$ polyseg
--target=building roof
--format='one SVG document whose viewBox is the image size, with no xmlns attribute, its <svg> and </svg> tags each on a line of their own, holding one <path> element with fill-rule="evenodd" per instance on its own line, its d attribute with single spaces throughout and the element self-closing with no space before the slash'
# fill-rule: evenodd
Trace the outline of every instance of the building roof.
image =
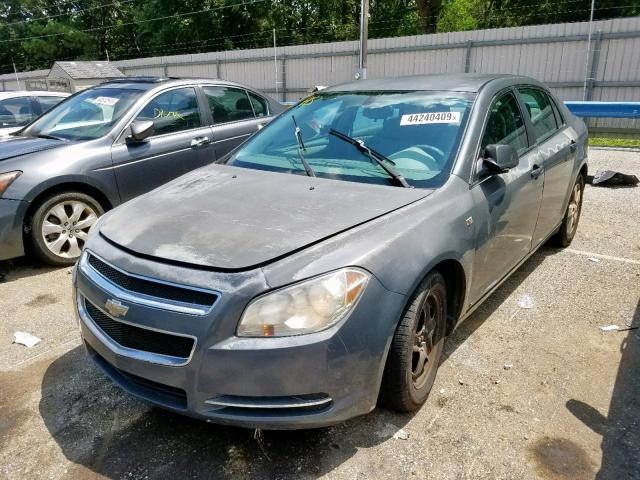
<svg viewBox="0 0 640 480">
<path fill-rule="evenodd" d="M 96 61 L 60 61 L 53 63 L 52 72 L 56 65 L 68 74 L 73 79 L 91 79 L 95 78 L 102 79 L 117 78 L 122 77 L 125 75 L 113 65 L 106 61 L 102 62 Z"/>
<path fill-rule="evenodd" d="M 51 91 L 33 91 L 18 90 L 14 91 L 0 91 L 0 100 L 11 98 L 19 97 L 42 96 L 68 96 L 68 93 Z"/>
<path fill-rule="evenodd" d="M 322 92 L 343 91 L 388 91 L 419 90 L 436 90 L 470 92 L 477 92 L 486 84 L 493 80 L 504 78 L 517 78 L 513 75 L 497 74 L 458 73 L 456 74 L 442 74 L 418 75 L 368 80 L 360 80 L 341 84 L 327 88 Z"/>
</svg>

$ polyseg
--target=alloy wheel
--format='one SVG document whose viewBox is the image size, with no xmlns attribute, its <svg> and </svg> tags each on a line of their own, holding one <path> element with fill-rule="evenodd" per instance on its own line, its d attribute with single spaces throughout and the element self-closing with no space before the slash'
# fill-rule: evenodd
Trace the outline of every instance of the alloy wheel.
<svg viewBox="0 0 640 480">
<path fill-rule="evenodd" d="M 88 236 L 89 231 L 98 219 L 98 215 L 92 207 L 81 201 L 74 200 L 59 203 L 55 205 L 45 214 L 41 229 L 42 237 L 48 250 L 57 256 L 64 258 L 75 258 L 79 256 Z"/>
<path fill-rule="evenodd" d="M 440 298 L 431 290 L 426 293 L 425 299 L 421 307 L 415 326 L 411 369 L 412 381 L 415 388 L 418 389 L 422 388 L 427 380 L 432 369 L 437 368 L 433 353 L 435 348 L 440 340 L 438 333 L 440 329 L 438 327 L 443 320 L 442 315 L 442 307 Z"/>
<path fill-rule="evenodd" d="M 570 238 L 574 235 L 577 225 L 580 212 L 582 197 L 582 192 L 581 183 L 577 182 L 574 187 L 570 200 L 567 213 L 567 232 Z"/>
</svg>

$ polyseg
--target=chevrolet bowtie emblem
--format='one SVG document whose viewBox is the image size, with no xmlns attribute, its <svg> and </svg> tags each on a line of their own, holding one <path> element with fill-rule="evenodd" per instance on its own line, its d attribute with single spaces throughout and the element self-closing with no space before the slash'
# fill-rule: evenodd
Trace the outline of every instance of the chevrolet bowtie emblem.
<svg viewBox="0 0 640 480">
<path fill-rule="evenodd" d="M 109 299 L 105 304 L 106 309 L 112 316 L 116 317 L 120 317 L 126 315 L 129 309 L 129 307 L 122 304 L 119 300 Z"/>
</svg>

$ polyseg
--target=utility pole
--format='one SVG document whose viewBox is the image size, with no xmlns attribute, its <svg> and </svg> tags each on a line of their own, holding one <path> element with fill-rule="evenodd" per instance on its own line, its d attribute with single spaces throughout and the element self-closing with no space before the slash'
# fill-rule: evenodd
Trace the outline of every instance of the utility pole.
<svg viewBox="0 0 640 480">
<path fill-rule="evenodd" d="M 591 50 L 592 24 L 593 26 L 595 4 L 595 0 L 591 0 L 591 6 L 590 17 L 588 35 L 588 44 L 586 56 L 585 61 L 585 70 L 583 92 L 583 101 L 587 99 L 587 92 L 589 69 L 589 62 Z"/>
<path fill-rule="evenodd" d="M 14 60 L 12 58 L 13 69 L 14 67 L 14 72 L 16 79 L 17 85 L 17 89 L 19 90 L 21 89 L 18 74 Z"/>
<path fill-rule="evenodd" d="M 369 0 L 361 0 L 360 17 L 360 41 L 359 64 L 355 76 L 356 79 L 367 79 L 367 51 L 368 29 L 369 5 Z"/>
<path fill-rule="evenodd" d="M 273 32 L 273 40 L 274 58 L 275 80 L 275 94 L 276 100 L 278 97 L 278 71 L 277 60 L 276 39 L 276 30 L 274 27 Z"/>
</svg>

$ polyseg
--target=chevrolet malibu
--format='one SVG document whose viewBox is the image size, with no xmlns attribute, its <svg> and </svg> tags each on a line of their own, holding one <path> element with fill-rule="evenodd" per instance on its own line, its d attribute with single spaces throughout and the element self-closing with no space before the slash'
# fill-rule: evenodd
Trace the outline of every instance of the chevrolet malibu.
<svg viewBox="0 0 640 480">
<path fill-rule="evenodd" d="M 199 169 L 113 210 L 97 222 L 74 273 L 74 297 L 84 342 L 91 358 L 124 390 L 165 408 L 217 423 L 274 429 L 319 427 L 369 412 L 379 403 L 400 411 L 414 411 L 423 404 L 432 387 L 447 335 L 548 239 L 562 247 L 572 242 L 580 216 L 586 170 L 586 128 L 540 83 L 528 77 L 501 75 L 452 75 L 370 80 L 330 87 L 302 100 L 217 164 Z"/>
</svg>

